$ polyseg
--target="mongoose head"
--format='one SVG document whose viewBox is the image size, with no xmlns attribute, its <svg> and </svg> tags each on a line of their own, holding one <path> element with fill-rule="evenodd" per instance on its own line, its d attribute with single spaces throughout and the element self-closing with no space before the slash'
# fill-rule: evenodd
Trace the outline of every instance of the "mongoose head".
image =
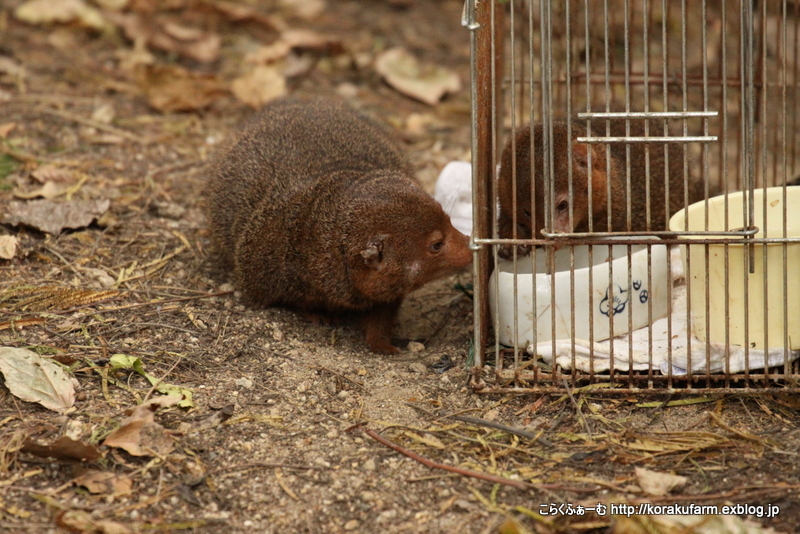
<svg viewBox="0 0 800 534">
<path fill-rule="evenodd" d="M 573 141 L 570 148 L 566 123 L 556 122 L 553 126 L 552 147 L 553 160 L 552 164 L 553 178 L 551 190 L 552 200 L 550 211 L 553 218 L 551 232 L 562 233 L 588 231 L 589 215 L 589 195 L 588 184 L 592 183 L 592 218 L 596 220 L 607 212 L 606 159 L 605 149 L 599 145 L 578 143 L 573 139 L 586 133 L 577 125 L 572 126 Z M 514 188 L 511 140 L 507 142 L 502 156 L 498 189 L 500 209 L 499 221 L 501 237 L 511 237 L 515 226 L 517 238 L 542 238 L 541 231 L 550 225 L 545 223 L 546 186 L 544 172 L 543 126 L 537 123 L 534 127 L 533 186 L 535 216 L 532 220 L 531 141 L 531 129 L 527 126 L 519 129 L 515 135 L 514 141 L 516 184 L 516 203 L 513 198 Z M 572 163 L 571 179 L 572 191 L 570 196 L 570 158 Z M 570 222 L 570 205 L 573 216 Z M 516 204 L 516 217 L 513 209 Z"/>
<path fill-rule="evenodd" d="M 604 217 L 608 210 L 607 201 L 608 196 L 606 154 L 604 147 L 594 144 L 572 143 L 572 195 L 570 195 L 570 184 L 568 164 L 569 159 L 563 155 L 555 156 L 553 202 L 553 231 L 564 233 L 589 231 L 590 207 L 591 203 L 591 219 L 596 221 Z M 572 221 L 570 221 L 570 202 L 572 206 Z M 589 184 L 591 184 L 591 201 L 590 199 Z M 566 135 L 564 135 L 564 146 L 566 147 Z M 569 151 L 565 148 L 565 154 Z"/>
<path fill-rule="evenodd" d="M 378 302 L 391 302 L 435 279 L 454 273 L 469 264 L 472 258 L 468 237 L 454 228 L 449 217 L 438 203 L 411 180 L 384 187 L 379 191 L 373 187 L 369 202 L 359 207 L 348 242 L 348 263 L 354 287 L 366 298 Z"/>
</svg>

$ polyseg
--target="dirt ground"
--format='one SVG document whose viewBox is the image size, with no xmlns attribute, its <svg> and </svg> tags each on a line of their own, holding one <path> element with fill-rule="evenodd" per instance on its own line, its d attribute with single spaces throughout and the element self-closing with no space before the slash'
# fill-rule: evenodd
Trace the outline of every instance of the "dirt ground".
<svg viewBox="0 0 800 534">
<path fill-rule="evenodd" d="M 337 94 L 399 129 L 423 184 L 432 192 L 435 178 L 449 160 L 469 160 L 469 33 L 460 26 L 461 0 L 342 0 L 242 2 L 249 14 L 238 19 L 230 4 L 214 0 L 133 1 L 121 11 L 99 10 L 110 26 L 94 27 L 89 19 L 50 23 L 19 20 L 20 0 L 5 0 L 0 8 L 0 208 L 53 181 L 58 201 L 110 199 L 110 209 L 93 224 L 53 235 L 24 225 L 0 224 L 0 235 L 18 238 L 14 259 L 0 261 L 0 347 L 28 348 L 66 364 L 78 384 L 74 409 L 63 415 L 0 390 L 0 531 L 13 532 L 475 532 L 743 532 L 744 518 L 751 532 L 796 532 L 800 523 L 800 400 L 790 395 L 692 397 L 664 394 L 609 396 L 589 390 L 567 395 L 478 395 L 469 388 L 467 367 L 472 329 L 471 270 L 423 288 L 404 304 L 395 334 L 405 350 L 393 358 L 369 353 L 357 329 L 311 325 L 285 309 L 248 310 L 208 263 L 207 234 L 200 204 L 204 165 L 218 144 L 254 111 L 229 89 L 230 81 L 248 70 L 247 54 L 289 30 L 310 30 L 326 38 L 321 45 L 308 38 L 281 59 L 288 94 Z M 391 47 L 402 47 L 424 62 L 447 67 L 459 76 L 463 87 L 434 107 L 408 98 L 386 84 L 374 68 L 375 56 Z M 146 374 L 193 392 L 193 407 L 167 406 L 156 412 L 137 456 L 103 441 L 126 422 L 126 410 L 159 395 L 141 373 L 108 368 L 115 353 L 138 358 Z M 577 509 L 605 503 L 755 506 L 724 516 L 707 515 L 704 527 L 682 527 L 674 515 L 628 517 Z M 163 103 L 153 65 L 183 68 L 197 76 L 173 102 L 213 79 L 212 87 L 182 108 Z M 130 37 L 121 30 L 120 14 L 173 23 L 171 40 L 134 28 Z M 687 478 L 667 495 L 653 496 L 638 468 Z M 211 60 L 181 45 L 198 37 L 186 28 L 198 28 L 220 39 L 219 55 Z M 380 443 L 367 430 L 423 457 L 460 470 L 450 471 L 426 465 Z M 86 454 L 52 444 L 63 434 L 91 450 Z M 136 54 L 150 54 L 153 64 L 145 76 Z M 495 475 L 495 482 L 466 476 L 465 469 Z"/>
</svg>

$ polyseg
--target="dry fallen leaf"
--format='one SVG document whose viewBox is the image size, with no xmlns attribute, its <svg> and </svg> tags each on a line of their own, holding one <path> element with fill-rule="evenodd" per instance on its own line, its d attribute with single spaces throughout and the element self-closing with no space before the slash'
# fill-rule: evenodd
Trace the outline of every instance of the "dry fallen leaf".
<svg viewBox="0 0 800 534">
<path fill-rule="evenodd" d="M 77 22 L 86 27 L 97 30 L 101 30 L 108 25 L 100 12 L 95 8 L 88 5 L 82 0 L 30 0 L 16 7 L 14 14 L 17 19 L 30 24 L 45 24 Z"/>
<path fill-rule="evenodd" d="M 736 515 L 640 515 L 635 514 L 629 517 L 623 516 L 617 516 L 610 532 L 614 534 L 711 534 L 779 534 L 774 529 L 762 527 L 757 521 L 744 520 Z"/>
<path fill-rule="evenodd" d="M 305 51 L 313 51 L 330 55 L 335 55 L 344 52 L 344 48 L 341 40 L 321 34 L 311 30 L 303 29 L 291 29 L 282 33 L 280 40 L 285 41 L 292 50 Z"/>
<path fill-rule="evenodd" d="M 12 122 L 0 124 L 0 138 L 5 139 L 8 137 L 9 133 L 15 129 L 18 123 Z"/>
<path fill-rule="evenodd" d="M 61 413 L 65 413 L 71 409 L 75 401 L 75 392 L 73 383 L 69 376 L 62 367 L 51 360 L 26 349 L 9 347 L 0 347 L 0 373 L 3 374 L 6 386 L 12 394 L 21 399 L 30 402 L 36 402 L 49 409 Z"/>
<path fill-rule="evenodd" d="M 13 59 L 9 57 L 5 56 L 0 56 L 0 73 L 9 75 L 15 78 L 19 78 L 24 77 L 25 73 L 25 68 Z"/>
<path fill-rule="evenodd" d="M 149 65 L 139 68 L 139 85 L 146 94 L 149 104 L 156 109 L 163 112 L 188 111 L 206 108 L 214 101 L 228 92 L 215 75 L 194 73 L 175 65 Z"/>
<path fill-rule="evenodd" d="M 19 188 L 15 188 L 12 192 L 13 196 L 17 198 L 28 200 L 40 197 L 49 200 L 51 200 L 65 193 L 70 188 L 70 184 L 58 183 L 53 181 L 49 181 L 40 187 L 29 190 L 23 190 Z"/>
<path fill-rule="evenodd" d="M 386 82 L 401 93 L 431 105 L 437 104 L 445 94 L 459 91 L 461 87 L 461 80 L 455 72 L 440 66 L 420 64 L 416 58 L 403 48 L 393 48 L 380 54 L 375 61 L 375 70 L 382 75 Z"/>
<path fill-rule="evenodd" d="M 131 0 L 93 0 L 96 4 L 103 8 L 112 10 L 117 11 L 121 10 L 128 6 Z"/>
<path fill-rule="evenodd" d="M 75 510 L 69 509 L 57 513 L 54 519 L 56 525 L 69 532 L 101 534 L 131 534 L 131 530 L 123 524 L 109 520 L 101 520 L 93 518 L 90 513 L 82 510 Z"/>
<path fill-rule="evenodd" d="M 269 64 L 284 58 L 288 55 L 291 50 L 291 46 L 288 42 L 279 39 L 273 43 L 260 47 L 254 51 L 249 53 L 245 57 L 245 61 L 254 64 Z"/>
<path fill-rule="evenodd" d="M 35 169 L 31 174 L 31 176 L 41 183 L 51 182 L 73 182 L 75 178 L 75 174 L 72 170 L 50 164 L 46 164 Z"/>
<path fill-rule="evenodd" d="M 17 243 L 17 237 L 10 235 L 0 235 L 0 259 L 10 260 L 15 256 Z"/>
<path fill-rule="evenodd" d="M 286 28 L 286 23 L 281 19 L 275 16 L 263 15 L 248 6 L 242 5 L 231 1 L 218 0 L 207 3 L 206 6 L 214 9 L 232 22 L 242 23 L 245 22 L 254 22 L 260 25 L 265 29 L 271 31 L 280 31 Z"/>
<path fill-rule="evenodd" d="M 115 111 L 113 105 L 110 103 L 105 103 L 96 108 L 92 114 L 91 119 L 98 122 L 106 124 L 110 124 L 114 120 L 115 116 Z"/>
<path fill-rule="evenodd" d="M 266 66 L 257 66 L 252 71 L 245 75 L 234 80 L 231 84 L 231 89 L 234 95 L 241 101 L 257 109 L 268 102 L 286 94 L 286 84 L 284 76 L 274 67 Z"/>
<path fill-rule="evenodd" d="M 644 492 L 650 495 L 660 496 L 668 494 L 674 489 L 684 486 L 688 481 L 688 477 L 657 472 L 642 468 L 636 466 L 635 471 L 638 484 Z"/>
<path fill-rule="evenodd" d="M 280 0 L 282 7 L 293 10 L 300 17 L 307 19 L 315 18 L 325 10 L 326 4 L 324 0 Z"/>
<path fill-rule="evenodd" d="M 329 37 L 313 31 L 292 29 L 284 32 L 278 40 L 268 45 L 263 46 L 245 56 L 245 61 L 256 64 L 269 64 L 286 57 L 293 50 L 298 52 L 309 51 L 319 54 L 330 55 L 340 54 L 344 52 L 342 41 L 334 37 Z"/>
<path fill-rule="evenodd" d="M 64 228 L 75 229 L 87 226 L 94 220 L 98 218 L 108 210 L 111 202 L 107 199 L 103 200 L 75 200 L 68 202 L 54 202 L 49 200 L 15 201 L 10 202 L 4 215 L 0 213 L 3 221 L 7 224 L 16 225 L 23 224 L 57 236 Z"/>
<path fill-rule="evenodd" d="M 84 487 L 92 494 L 120 494 L 130 492 L 133 486 L 133 482 L 131 478 L 123 473 L 115 473 L 106 471 L 92 470 L 87 470 L 80 475 L 74 478 L 72 482 L 76 485 Z"/>
<path fill-rule="evenodd" d="M 127 418 L 123 421 L 122 426 L 110 434 L 104 441 L 105 446 L 121 448 L 133 456 L 149 456 L 155 454 L 162 456 L 171 452 L 174 446 L 174 441 L 163 426 L 154 421 L 154 411 L 160 408 L 176 405 L 182 401 L 182 395 L 168 395 L 153 399 L 133 408 Z"/>
<path fill-rule="evenodd" d="M 39 457 L 48 458 L 54 458 L 58 460 L 73 461 L 86 461 L 93 462 L 99 459 L 102 455 L 96 446 L 84 442 L 64 435 L 52 442 L 45 444 L 39 443 L 31 439 L 26 440 L 22 450 Z"/>
<path fill-rule="evenodd" d="M 159 50 L 175 54 L 204 63 L 213 62 L 219 58 L 221 43 L 221 38 L 218 34 L 169 22 L 163 23 L 148 17 L 144 17 L 134 13 L 111 13 L 107 15 L 111 21 L 120 26 L 128 39 L 135 43 L 141 43 Z"/>
<path fill-rule="evenodd" d="M 227 420 L 232 416 L 235 409 L 235 405 L 231 404 L 225 406 L 211 415 L 192 424 L 188 424 L 184 429 L 184 433 L 196 432 L 205 430 L 219 426 L 221 424 Z"/>
</svg>

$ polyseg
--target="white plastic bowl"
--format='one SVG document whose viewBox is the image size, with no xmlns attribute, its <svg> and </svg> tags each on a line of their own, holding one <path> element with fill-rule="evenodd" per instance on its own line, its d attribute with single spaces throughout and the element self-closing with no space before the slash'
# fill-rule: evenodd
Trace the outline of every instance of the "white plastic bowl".
<svg viewBox="0 0 800 534">
<path fill-rule="evenodd" d="M 800 244 L 793 243 L 786 245 L 786 270 L 784 270 L 783 243 L 754 245 L 754 272 L 745 269 L 745 256 L 749 247 L 740 243 L 729 244 L 727 266 L 728 280 L 726 289 L 725 245 L 709 245 L 707 265 L 704 245 L 689 245 L 690 271 L 687 267 L 686 245 L 681 247 L 690 293 L 692 329 L 697 338 L 723 344 L 742 346 L 749 345 L 751 349 L 763 350 L 785 346 L 784 297 L 787 305 L 789 349 L 800 350 Z M 800 187 L 786 187 L 787 201 L 783 202 L 783 187 L 766 188 L 766 226 L 764 219 L 764 189 L 754 190 L 755 224 L 760 230 L 756 238 L 784 238 L 783 212 L 787 208 L 787 225 L 785 237 L 800 237 Z M 711 232 L 745 227 L 743 206 L 748 197 L 744 192 L 736 192 L 728 195 L 727 228 L 725 213 L 725 196 L 712 197 L 708 202 L 708 228 Z M 670 221 L 670 230 L 683 231 L 687 217 L 689 231 L 705 230 L 705 202 L 699 202 L 675 214 Z M 708 300 L 708 318 L 706 312 L 706 295 L 711 296 Z M 706 271 L 708 271 L 708 287 L 706 287 Z M 745 315 L 749 321 L 745 329 Z"/>
<path fill-rule="evenodd" d="M 666 245 L 650 245 L 651 278 L 648 278 L 648 245 L 631 245 L 631 274 L 629 283 L 628 268 L 628 247 L 624 245 L 613 245 L 609 259 L 609 245 L 593 245 L 592 265 L 590 266 L 588 245 L 574 246 L 574 301 L 570 289 L 570 246 L 555 251 L 555 275 L 547 274 L 547 253 L 540 249 L 535 252 L 535 273 L 531 257 L 518 258 L 516 277 L 513 262 L 501 260 L 489 281 L 490 311 L 499 341 L 504 345 L 523 348 L 534 342 L 553 340 L 553 324 L 556 339 L 581 339 L 596 342 L 608 339 L 612 336 L 618 336 L 643 327 L 667 315 L 668 283 L 667 273 L 668 251 Z M 536 302 L 534 307 L 533 296 L 534 282 L 536 291 Z M 552 307 L 552 295 L 555 295 L 555 308 Z M 517 297 L 516 309 L 514 305 L 515 288 Z M 517 330 L 515 336 L 514 325 L 515 316 Z M 575 313 L 574 326 L 571 317 Z"/>
</svg>

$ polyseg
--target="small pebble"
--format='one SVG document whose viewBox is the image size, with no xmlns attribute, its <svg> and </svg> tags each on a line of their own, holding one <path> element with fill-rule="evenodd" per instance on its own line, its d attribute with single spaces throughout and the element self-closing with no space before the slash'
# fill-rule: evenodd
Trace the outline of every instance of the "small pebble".
<svg viewBox="0 0 800 534">
<path fill-rule="evenodd" d="M 357 529 L 359 525 L 359 521 L 354 519 L 349 521 L 344 525 L 344 529 L 347 531 L 351 531 Z"/>
<path fill-rule="evenodd" d="M 408 350 L 412 352 L 413 353 L 419 353 L 425 350 L 425 345 L 422 343 L 414 341 L 410 341 L 407 346 Z"/>
<path fill-rule="evenodd" d="M 245 377 L 240 378 L 235 380 L 235 385 L 241 387 L 248 389 L 250 389 L 253 387 L 254 383 L 253 381 Z"/>
<path fill-rule="evenodd" d="M 427 370 L 427 368 L 423 363 L 419 362 L 413 362 L 409 364 L 409 370 L 412 372 L 420 374 L 426 374 Z"/>
</svg>

